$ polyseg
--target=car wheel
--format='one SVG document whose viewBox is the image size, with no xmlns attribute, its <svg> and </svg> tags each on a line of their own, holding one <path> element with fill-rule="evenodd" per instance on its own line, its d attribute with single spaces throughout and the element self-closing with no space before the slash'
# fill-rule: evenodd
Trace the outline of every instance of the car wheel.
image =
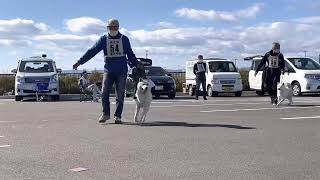
<svg viewBox="0 0 320 180">
<path fill-rule="evenodd" d="M 240 92 L 236 92 L 235 95 L 237 97 L 241 97 L 242 93 L 242 91 L 238 91 Z"/>
<path fill-rule="evenodd" d="M 49 98 L 53 101 L 59 101 L 60 100 L 60 96 L 58 95 L 53 95 Z"/>
<path fill-rule="evenodd" d="M 169 94 L 168 97 L 170 99 L 174 99 L 176 94 Z"/>
<path fill-rule="evenodd" d="M 256 94 L 260 96 L 264 96 L 265 92 L 261 91 L 256 91 Z"/>
<path fill-rule="evenodd" d="M 23 97 L 21 96 L 15 96 L 15 101 L 22 101 L 23 99 Z"/>
<path fill-rule="evenodd" d="M 218 93 L 213 91 L 213 90 L 210 84 L 207 89 L 207 92 L 208 96 L 213 97 L 219 96 L 218 95 Z"/>
<path fill-rule="evenodd" d="M 188 92 L 190 96 L 194 96 L 195 92 L 193 85 L 189 85 L 188 91 L 189 90 Z"/>
<path fill-rule="evenodd" d="M 292 86 L 293 94 L 295 96 L 301 96 L 302 95 L 301 91 L 301 87 L 299 83 L 298 82 L 294 82 Z"/>
</svg>

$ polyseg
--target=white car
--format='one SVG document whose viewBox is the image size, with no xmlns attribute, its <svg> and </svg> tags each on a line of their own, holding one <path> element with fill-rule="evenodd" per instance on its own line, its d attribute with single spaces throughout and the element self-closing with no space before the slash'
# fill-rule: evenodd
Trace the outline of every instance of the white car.
<svg viewBox="0 0 320 180">
<path fill-rule="evenodd" d="M 208 96 L 218 96 L 219 93 L 234 93 L 238 97 L 242 96 L 243 87 L 240 73 L 238 71 L 233 62 L 230 60 L 218 58 L 210 58 L 208 59 L 204 59 L 207 68 L 206 77 L 206 85 Z M 186 62 L 186 86 L 187 90 L 191 96 L 194 95 L 196 86 L 196 77 L 193 71 L 194 64 L 197 63 L 197 60 L 191 60 Z"/>
<path fill-rule="evenodd" d="M 309 93 L 320 92 L 320 64 L 312 59 L 304 57 L 289 57 L 285 59 L 285 72 L 281 78 L 282 82 L 286 83 L 290 83 L 292 86 L 294 95 L 297 96 L 301 95 L 304 93 Z M 262 91 L 262 70 L 264 67 L 258 72 L 257 76 L 253 76 L 256 70 L 263 57 L 264 56 L 255 56 L 251 57 L 245 58 L 245 60 L 252 60 L 252 63 L 249 74 L 249 84 L 251 89 L 256 90 L 257 95 L 263 95 L 265 92 Z"/>
<path fill-rule="evenodd" d="M 37 56 L 37 57 L 24 58 L 18 62 L 18 68 L 13 70 L 12 69 L 12 73 L 16 73 L 15 80 L 15 101 L 22 101 L 24 97 L 40 95 L 47 95 L 52 100 L 59 100 L 59 78 L 58 74 L 60 70 L 56 68 L 55 62 L 51 59 L 47 59 L 45 54 L 41 57 Z"/>
</svg>

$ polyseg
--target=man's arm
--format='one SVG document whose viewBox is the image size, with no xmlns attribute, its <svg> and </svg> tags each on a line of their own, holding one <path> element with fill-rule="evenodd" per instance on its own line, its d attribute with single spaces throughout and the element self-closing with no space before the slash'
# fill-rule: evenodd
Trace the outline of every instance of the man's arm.
<svg viewBox="0 0 320 180">
<path fill-rule="evenodd" d="M 196 76 L 197 72 L 196 73 L 197 70 L 197 64 L 194 64 L 193 71 L 193 72 Z"/>
<path fill-rule="evenodd" d="M 78 63 L 81 65 L 85 63 L 95 56 L 98 53 L 103 49 L 103 45 L 105 41 L 105 36 L 102 36 L 96 43 L 93 47 L 92 47 L 79 59 Z"/>
<path fill-rule="evenodd" d="M 128 59 L 129 62 L 128 63 L 131 68 L 137 66 L 137 65 L 139 62 L 136 57 L 131 47 L 131 45 L 129 39 L 125 36 L 124 35 L 124 40 L 126 48 L 126 52 Z"/>
<path fill-rule="evenodd" d="M 206 63 L 203 63 L 205 71 L 206 72 L 207 72 L 207 68 Z"/>
<path fill-rule="evenodd" d="M 280 70 L 284 71 L 285 69 L 285 62 L 283 54 L 280 54 L 279 59 L 281 60 L 279 64 L 279 66 Z"/>
<path fill-rule="evenodd" d="M 265 54 L 265 55 L 260 63 L 257 68 L 255 72 L 258 73 L 259 70 L 260 72 L 261 67 L 266 64 L 266 62 L 269 56 L 269 53 Z"/>
</svg>

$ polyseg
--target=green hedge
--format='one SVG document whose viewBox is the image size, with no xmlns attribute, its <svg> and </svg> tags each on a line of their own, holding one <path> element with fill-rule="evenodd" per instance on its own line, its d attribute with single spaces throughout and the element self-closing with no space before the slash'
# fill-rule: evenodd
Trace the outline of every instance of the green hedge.
<svg viewBox="0 0 320 180">
<path fill-rule="evenodd" d="M 242 79 L 243 89 L 245 91 L 251 90 L 250 89 L 248 78 L 249 76 L 249 71 L 245 70 L 240 70 L 240 74 Z"/>
<path fill-rule="evenodd" d="M 13 76 L 0 76 L 0 95 L 2 95 L 8 92 L 10 92 L 14 90 L 15 81 L 15 77 Z"/>
<path fill-rule="evenodd" d="M 60 76 L 60 93 L 63 94 L 77 94 L 79 93 L 78 80 L 79 78 L 75 76 L 61 75 Z M 14 88 L 14 76 L 0 76 L 0 95 L 2 95 L 5 93 L 10 92 L 15 89 Z M 182 92 L 183 84 L 184 82 L 185 84 L 185 75 L 181 75 L 175 76 L 174 74 L 173 78 L 175 79 L 177 88 L 177 92 Z M 240 70 L 241 78 L 242 76 L 243 88 L 245 90 L 250 90 L 249 86 L 248 77 L 249 72 L 246 70 Z M 102 74 L 97 72 L 89 75 L 89 79 L 95 82 L 102 82 Z"/>
</svg>

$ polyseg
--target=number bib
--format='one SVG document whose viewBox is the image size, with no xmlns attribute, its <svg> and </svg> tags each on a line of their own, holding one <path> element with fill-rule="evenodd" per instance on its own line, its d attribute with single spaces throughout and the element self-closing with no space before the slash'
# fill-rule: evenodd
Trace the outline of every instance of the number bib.
<svg viewBox="0 0 320 180">
<path fill-rule="evenodd" d="M 279 55 L 275 56 L 271 56 L 271 54 L 268 58 L 269 62 L 269 68 L 278 68 L 279 66 Z"/>
<path fill-rule="evenodd" d="M 117 57 L 121 57 L 125 56 L 123 46 L 122 37 L 122 35 L 120 39 L 111 39 L 107 38 L 107 53 L 106 57 L 112 58 Z"/>
<path fill-rule="evenodd" d="M 205 69 L 203 64 L 201 64 L 197 63 L 197 66 L 198 72 L 205 72 Z"/>
</svg>

